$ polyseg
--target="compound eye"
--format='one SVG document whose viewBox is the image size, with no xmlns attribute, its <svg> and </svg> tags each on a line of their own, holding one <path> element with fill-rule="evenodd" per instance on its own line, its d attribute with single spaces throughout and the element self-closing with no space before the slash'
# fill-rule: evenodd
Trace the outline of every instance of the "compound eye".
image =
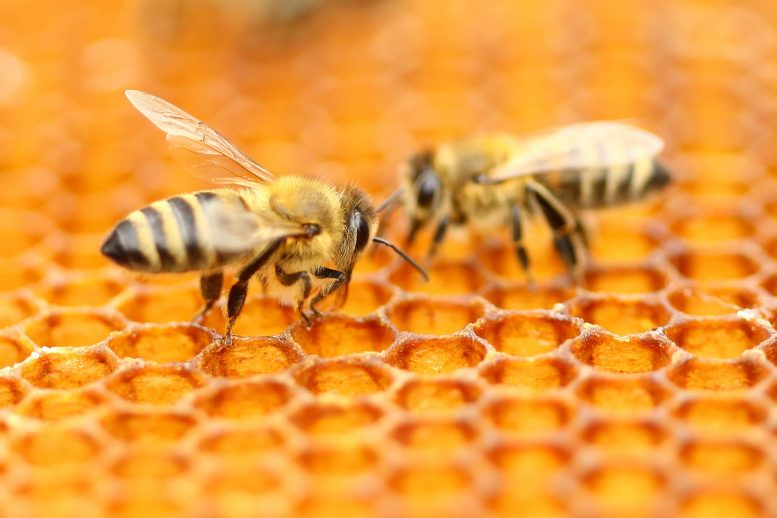
<svg viewBox="0 0 777 518">
<path fill-rule="evenodd" d="M 370 237 L 370 228 L 367 220 L 360 211 L 354 211 L 351 216 L 350 227 L 356 230 L 355 251 L 357 253 L 361 252 L 368 244 Z"/>
<path fill-rule="evenodd" d="M 417 203 L 420 208 L 429 208 L 431 205 L 439 188 L 439 180 L 435 174 L 427 172 L 422 175 L 418 180 L 417 197 Z"/>
</svg>

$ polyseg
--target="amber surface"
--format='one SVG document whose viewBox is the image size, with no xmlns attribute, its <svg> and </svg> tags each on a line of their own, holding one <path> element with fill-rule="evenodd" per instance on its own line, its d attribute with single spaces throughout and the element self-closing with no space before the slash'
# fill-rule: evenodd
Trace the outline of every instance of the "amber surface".
<svg viewBox="0 0 777 518">
<path fill-rule="evenodd" d="M 514 517 L 752 517 L 777 515 L 777 332 L 777 73 L 777 6 L 768 0 L 243 0 L 38 0 L 3 0 L 0 4 L 0 487 L 0 516 L 92 517 Z M 486 236 L 452 233 L 429 268 L 428 283 L 384 248 L 366 253 L 357 267 L 346 306 L 305 328 L 293 312 L 253 285 L 230 347 L 223 342 L 223 299 L 200 326 L 189 322 L 201 302 L 195 275 L 139 276 L 114 267 L 98 253 L 102 239 L 123 214 L 162 197 L 208 186 L 174 162 L 161 134 L 123 98 L 125 88 L 143 89 L 169 99 L 217 128 L 274 173 L 310 174 L 364 187 L 377 203 L 396 188 L 398 164 L 409 152 L 455 137 L 491 130 L 526 134 L 579 120 L 630 120 L 661 135 L 667 143 L 662 158 L 677 178 L 672 188 L 644 203 L 582 214 L 590 229 L 591 260 L 580 286 L 570 284 L 544 225 L 536 221 L 525 229 L 537 285 L 529 287 L 508 242 L 509 230 L 496 228 Z M 400 243 L 406 226 L 400 209 L 386 233 Z M 421 260 L 432 236 L 426 231 L 410 252 Z"/>
</svg>

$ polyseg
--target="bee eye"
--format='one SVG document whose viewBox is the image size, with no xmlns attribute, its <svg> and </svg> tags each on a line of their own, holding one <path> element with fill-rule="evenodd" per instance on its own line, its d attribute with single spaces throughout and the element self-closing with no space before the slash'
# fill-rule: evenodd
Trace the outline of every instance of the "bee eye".
<svg viewBox="0 0 777 518">
<path fill-rule="evenodd" d="M 369 241 L 370 237 L 370 228 L 366 218 L 356 209 L 351 215 L 350 228 L 355 229 L 356 233 L 355 252 L 360 252 L 365 248 Z"/>
<path fill-rule="evenodd" d="M 419 207 L 426 208 L 430 207 L 439 188 L 439 181 L 437 176 L 433 173 L 427 172 L 420 177 L 418 181 L 417 194 L 417 203 Z"/>
</svg>

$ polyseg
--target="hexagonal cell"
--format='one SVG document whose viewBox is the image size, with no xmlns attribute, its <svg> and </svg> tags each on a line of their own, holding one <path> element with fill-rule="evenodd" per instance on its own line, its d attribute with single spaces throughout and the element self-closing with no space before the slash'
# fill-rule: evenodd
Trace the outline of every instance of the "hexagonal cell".
<svg viewBox="0 0 777 518">
<path fill-rule="evenodd" d="M 104 231 L 99 233 L 75 233 L 61 234 L 50 240 L 53 251 L 53 258 L 55 262 L 65 268 L 76 270 L 81 270 L 101 268 L 105 267 L 107 262 L 105 257 L 100 252 L 100 247 L 105 239 Z"/>
<path fill-rule="evenodd" d="M 436 261 L 428 273 L 430 279 L 427 283 L 420 276 L 417 271 L 406 265 L 399 268 L 389 277 L 392 282 L 405 292 L 420 292 L 432 295 L 467 295 L 478 291 L 485 281 L 474 264 L 458 262 Z"/>
<path fill-rule="evenodd" d="M 517 492 L 523 495 L 539 492 L 552 481 L 554 476 L 558 475 L 568 468 L 571 458 L 570 452 L 558 444 L 538 442 L 517 442 L 513 443 L 501 443 L 487 451 L 487 457 L 499 470 L 504 479 L 505 485 L 511 488 L 511 492 Z"/>
<path fill-rule="evenodd" d="M 310 436 L 335 438 L 353 433 L 362 432 L 364 428 L 372 426 L 380 420 L 384 412 L 377 406 L 365 403 L 345 404 L 337 404 L 311 403 L 297 410 L 291 418 L 293 423 Z"/>
<path fill-rule="evenodd" d="M 533 393 L 546 391 L 564 387 L 576 377 L 576 369 L 570 364 L 558 358 L 536 358 L 532 359 L 512 358 L 499 358 L 481 367 L 480 375 L 491 383 L 504 385 L 514 388 Z"/>
<path fill-rule="evenodd" d="M 445 338 L 426 338 L 409 340 L 395 345 L 387 354 L 386 361 L 393 366 L 423 375 L 434 375 L 453 372 L 460 369 L 475 367 L 482 361 L 486 353 L 486 348 L 481 344 L 473 339 L 461 336 L 456 336 Z"/>
<path fill-rule="evenodd" d="M 652 267 L 613 267 L 591 270 L 586 275 L 585 286 L 589 291 L 624 294 L 636 294 L 653 293 L 663 288 L 668 282 L 666 275 L 660 270 Z"/>
<path fill-rule="evenodd" d="M 746 288 L 736 288 L 732 289 L 718 288 L 704 289 L 687 287 L 671 292 L 668 297 L 669 303 L 678 310 L 689 315 L 700 316 L 716 316 L 734 313 L 743 308 L 750 308 L 758 305 L 758 295 Z"/>
<path fill-rule="evenodd" d="M 593 376 L 583 380 L 577 388 L 576 391 L 581 400 L 605 412 L 623 414 L 650 412 L 670 396 L 668 389 L 649 377 L 630 377 L 626 378 L 618 377 Z"/>
<path fill-rule="evenodd" d="M 128 401 L 139 403 L 146 403 L 156 405 L 168 405 L 177 401 L 191 392 L 196 388 L 203 384 L 203 377 L 199 372 L 184 366 L 169 366 L 148 364 L 140 366 L 134 366 L 116 373 L 106 381 L 106 388 Z"/>
<path fill-rule="evenodd" d="M 282 305 L 277 299 L 267 296 L 254 296 L 247 299 L 242 311 L 236 322 L 233 331 L 236 335 L 249 336 L 269 336 L 279 334 L 299 319 L 293 307 Z M 223 331 L 223 326 L 218 330 Z"/>
<path fill-rule="evenodd" d="M 394 340 L 394 332 L 387 326 L 377 319 L 359 320 L 341 316 L 333 315 L 323 319 L 316 320 L 311 327 L 301 326 L 295 327 L 292 331 L 292 336 L 297 343 L 301 345 L 306 354 L 327 357 L 339 356 L 374 351 L 379 352 L 390 346 Z"/>
<path fill-rule="evenodd" d="M 678 254 L 671 258 L 672 262 L 680 273 L 687 278 L 699 282 L 720 281 L 742 279 L 750 276 L 759 271 L 758 261 L 742 252 L 721 252 L 694 250 Z"/>
<path fill-rule="evenodd" d="M 254 425 L 250 424 L 246 425 L 225 427 L 209 431 L 199 441 L 198 446 L 200 451 L 240 461 L 253 462 L 254 458 L 283 450 L 285 443 L 285 437 L 277 430 L 261 423 Z"/>
<path fill-rule="evenodd" d="M 0 207 L 0 256 L 8 257 L 19 254 L 37 245 L 46 235 L 51 233 L 54 227 L 51 221 L 40 213 Z"/>
<path fill-rule="evenodd" d="M 391 433 L 392 437 L 401 445 L 419 452 L 435 454 L 450 455 L 457 450 L 464 448 L 476 441 L 478 433 L 476 428 L 469 422 L 462 420 L 439 418 L 419 420 L 415 419 L 398 424 Z"/>
<path fill-rule="evenodd" d="M 477 400 L 481 394 L 480 387 L 464 380 L 450 379 L 410 379 L 397 392 L 395 398 L 396 403 L 405 409 L 423 414 L 436 411 L 443 412 L 457 410 Z"/>
<path fill-rule="evenodd" d="M 150 408 L 146 409 L 112 411 L 99 420 L 101 425 L 111 436 L 126 442 L 139 443 L 174 443 L 180 441 L 196 424 L 195 418 L 184 412 L 158 411 Z"/>
<path fill-rule="evenodd" d="M 712 474 L 724 476 L 733 476 L 757 469 L 769 460 L 763 451 L 751 444 L 735 440 L 711 439 L 697 438 L 681 446 L 679 457 L 684 465 L 694 470 L 708 474 Z"/>
<path fill-rule="evenodd" d="M 177 477 L 183 475 L 189 467 L 189 462 L 185 456 L 166 448 L 155 445 L 141 443 L 123 450 L 118 458 L 111 463 L 110 471 L 118 477 L 126 480 L 145 481 L 156 483 L 171 477 Z"/>
<path fill-rule="evenodd" d="M 329 360 L 316 363 L 295 373 L 295 378 L 299 384 L 315 394 L 331 393 L 346 396 L 359 396 L 383 391 L 392 383 L 392 373 L 378 360 L 366 358 L 345 358 L 347 359 Z"/>
<path fill-rule="evenodd" d="M 551 315 L 535 313 L 531 314 L 520 313 L 503 315 L 493 319 L 480 320 L 474 329 L 477 334 L 492 344 L 496 350 L 515 356 L 529 356 L 542 354 L 553 351 L 562 343 L 578 335 L 580 331 L 578 324 L 564 316 Z"/>
<path fill-rule="evenodd" d="M 379 504 L 375 502 L 372 494 L 361 494 L 351 487 L 341 487 L 337 484 L 333 487 L 322 487 L 315 484 L 310 492 L 303 496 L 299 504 L 288 516 L 295 516 L 316 517 L 320 518 L 336 516 L 376 516 L 376 508 Z M 315 482 L 329 482 L 332 480 L 318 478 Z M 354 485 L 359 484 L 354 481 Z"/>
<path fill-rule="evenodd" d="M 524 488 L 527 481 L 533 480 L 533 476 L 529 475 L 525 478 L 520 478 L 513 486 L 507 487 L 503 486 L 493 493 L 488 495 L 487 502 L 488 507 L 498 516 L 538 516 L 550 518 L 561 518 L 573 515 L 569 508 L 571 503 L 565 500 L 553 490 L 543 488 L 528 492 L 516 488 Z"/>
<path fill-rule="evenodd" d="M 72 350 L 64 349 L 42 353 L 22 364 L 20 371 L 21 376 L 35 386 L 42 388 L 68 389 L 75 388 L 100 380 L 108 375 L 117 368 L 118 360 L 107 348 L 92 348 L 83 350 Z"/>
<path fill-rule="evenodd" d="M 399 494 L 412 498 L 426 499 L 450 497 L 464 493 L 472 482 L 471 475 L 460 466 L 453 464 L 441 462 L 427 462 L 419 465 L 401 467 L 389 476 L 388 481 L 389 487 Z"/>
<path fill-rule="evenodd" d="M 532 289 L 523 284 L 514 284 L 510 285 L 495 285 L 485 290 L 482 295 L 496 306 L 504 309 L 515 310 L 550 309 L 557 305 L 565 302 L 574 296 L 573 290 L 558 287 L 542 286 Z"/>
<path fill-rule="evenodd" d="M 654 454 L 657 448 L 667 440 L 667 432 L 656 422 L 646 420 L 616 419 L 601 419 L 587 424 L 581 433 L 583 440 L 602 451 L 616 455 L 633 454 L 637 453 L 650 455 Z"/>
<path fill-rule="evenodd" d="M 355 279 L 350 282 L 349 287 L 349 296 L 345 303 L 338 311 L 348 315 L 357 316 L 363 316 L 376 311 L 380 307 L 388 303 L 394 294 L 392 288 L 382 282 L 366 279 Z"/>
<path fill-rule="evenodd" d="M 57 421 L 79 416 L 99 408 L 106 403 L 106 398 L 99 392 L 92 390 L 80 390 L 37 391 L 29 395 L 15 410 L 19 414 L 47 421 Z"/>
<path fill-rule="evenodd" d="M 202 306 L 203 302 L 198 286 L 186 284 L 175 286 L 151 286 L 145 285 L 126 296 L 122 295 L 121 299 L 115 308 L 128 318 L 137 322 L 157 323 L 180 322 L 189 322 Z M 214 328 L 213 324 L 222 325 L 223 319 L 218 309 L 214 309 L 208 314 L 205 324 Z"/>
<path fill-rule="evenodd" d="M 668 377 L 673 383 L 682 388 L 694 390 L 709 390 L 718 391 L 746 389 L 757 384 L 769 375 L 766 367 L 757 362 L 749 360 L 731 360 L 697 359 L 693 358 L 673 367 L 668 371 Z"/>
<path fill-rule="evenodd" d="M 667 485 L 666 477 L 658 470 L 650 466 L 624 462 L 604 465 L 592 469 L 583 475 L 581 480 L 584 491 L 594 498 L 597 504 L 606 511 L 628 513 L 643 512 L 647 509 L 655 510 Z"/>
<path fill-rule="evenodd" d="M 545 281 L 562 275 L 565 270 L 565 266 L 552 247 L 547 245 L 550 232 L 544 226 L 532 228 L 532 236 L 527 243 L 533 277 L 540 281 Z M 525 281 L 525 275 L 520 266 L 513 246 L 500 246 L 481 249 L 483 248 L 474 248 L 477 252 L 477 263 L 499 278 L 510 281 Z"/>
<path fill-rule="evenodd" d="M 705 394 L 698 394 L 691 398 L 683 401 L 673 408 L 672 413 L 675 418 L 693 427 L 707 432 L 740 433 L 746 429 L 759 427 L 764 424 L 768 416 L 767 410 L 763 406 L 758 404 L 749 396 Z"/>
<path fill-rule="evenodd" d="M 659 303 L 646 299 L 640 299 L 611 296 L 606 298 L 584 298 L 576 299 L 569 304 L 570 315 L 577 316 L 590 323 L 598 325 L 615 334 L 622 335 L 627 335 L 640 333 L 663 326 L 670 320 L 671 316 L 665 307 Z"/>
<path fill-rule="evenodd" d="M 685 216 L 672 224 L 672 232 L 686 241 L 703 243 L 739 240 L 751 236 L 755 230 L 752 218 L 739 214 L 714 212 L 689 215 Z"/>
<path fill-rule="evenodd" d="M 101 452 L 101 446 L 95 438 L 82 429 L 57 426 L 48 426 L 27 433 L 15 439 L 11 444 L 11 449 L 25 460 L 31 464 L 41 466 L 53 466 L 67 464 L 82 464 L 96 457 Z"/>
<path fill-rule="evenodd" d="M 14 365 L 24 360 L 32 353 L 35 348 L 35 344 L 26 337 L 12 332 L 0 332 L 0 368 Z"/>
<path fill-rule="evenodd" d="M 591 333 L 573 342 L 572 351 L 579 360 L 598 369 L 612 372 L 623 373 L 635 373 L 653 371 L 661 368 L 668 364 L 671 357 L 671 345 L 654 336 L 649 335 L 633 336 L 625 338 L 620 338 L 604 333 Z"/>
<path fill-rule="evenodd" d="M 735 358 L 739 356 L 745 351 L 754 347 L 768 338 L 770 334 L 768 330 L 754 322 L 738 319 L 706 319 L 702 320 L 685 322 L 668 327 L 665 331 L 667 336 L 679 346 L 697 357 L 716 358 Z"/>
<path fill-rule="evenodd" d="M 762 502 L 750 495 L 744 490 L 735 488 L 722 486 L 723 487 L 713 487 L 702 490 L 697 489 L 687 494 L 681 503 L 679 516 L 683 518 L 706 518 L 714 516 L 721 516 L 741 518 L 753 518 L 765 516 L 768 514 Z"/>
<path fill-rule="evenodd" d="M 8 291 L 26 288 L 38 282 L 43 278 L 45 273 L 44 266 L 40 261 L 33 257 L 25 256 L 19 256 L 11 258 L 0 257 L 0 291 Z"/>
<path fill-rule="evenodd" d="M 659 242 L 657 236 L 644 228 L 632 224 L 612 222 L 608 222 L 604 225 L 600 225 L 596 230 L 591 248 L 591 256 L 600 262 L 632 262 L 642 260 L 658 247 Z"/>
<path fill-rule="evenodd" d="M 227 345 L 222 341 L 217 342 L 203 351 L 200 363 L 202 370 L 214 376 L 222 376 L 232 378 L 242 378 L 256 375 L 277 373 L 285 370 L 300 360 L 302 356 L 296 346 L 286 339 L 277 337 L 233 337 L 232 345 Z"/>
<path fill-rule="evenodd" d="M 70 274 L 63 278 L 52 279 L 44 283 L 38 291 L 41 297 L 53 304 L 61 306 L 100 306 L 105 304 L 121 292 L 126 286 L 126 282 L 121 279 L 113 273 L 93 273 L 78 275 Z"/>
<path fill-rule="evenodd" d="M 414 333 L 433 335 L 443 335 L 453 333 L 463 328 L 468 324 L 477 320 L 484 312 L 483 307 L 477 303 L 455 302 L 447 300 L 438 300 L 422 298 L 402 301 L 388 308 L 387 316 L 398 329 Z"/>
<path fill-rule="evenodd" d="M 243 419 L 260 418 L 281 408 L 292 398 L 291 388 L 280 382 L 272 380 L 253 381 L 240 381 L 231 383 L 197 397 L 194 404 L 211 416 L 232 419 Z"/>
<path fill-rule="evenodd" d="M 523 436 L 543 435 L 561 430 L 573 419 L 574 411 L 564 400 L 553 398 L 546 398 L 506 397 L 492 401 L 482 410 L 485 418 L 502 432 L 510 435 Z"/>
<path fill-rule="evenodd" d="M 6 293 L 0 294 L 0 328 L 2 328 L 14 325 L 35 314 L 43 308 L 43 302 L 35 298 L 29 293 L 22 291 Z"/>
<path fill-rule="evenodd" d="M 382 270 L 385 268 L 397 258 L 392 253 L 392 252 L 384 247 L 372 246 L 360 259 L 356 264 L 354 271 L 354 274 L 364 274 L 377 272 Z"/>
<path fill-rule="evenodd" d="M 16 405 L 24 397 L 28 390 L 18 378 L 9 376 L 0 376 L 0 408 Z"/>
<path fill-rule="evenodd" d="M 76 347 L 94 344 L 106 339 L 111 332 L 125 328 L 127 323 L 119 314 L 94 309 L 65 309 L 49 312 L 29 320 L 24 326 L 24 333 L 39 346 L 60 347 Z"/>
<path fill-rule="evenodd" d="M 356 443 L 349 443 L 345 444 L 311 444 L 300 453 L 297 460 L 301 467 L 308 473 L 318 477 L 340 477 L 358 475 L 374 468 L 379 458 L 379 453 L 375 448 Z"/>
<path fill-rule="evenodd" d="M 197 326 L 188 324 L 171 324 L 169 325 L 144 325 L 132 327 L 110 338 L 107 345 L 121 358 L 138 358 L 158 362 L 180 362 L 190 360 L 214 340 L 214 336 L 210 332 Z"/>
</svg>

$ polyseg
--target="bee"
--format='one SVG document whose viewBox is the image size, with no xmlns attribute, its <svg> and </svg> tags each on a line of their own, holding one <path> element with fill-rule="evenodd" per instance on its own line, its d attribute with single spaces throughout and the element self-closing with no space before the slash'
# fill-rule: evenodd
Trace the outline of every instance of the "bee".
<svg viewBox="0 0 777 518">
<path fill-rule="evenodd" d="M 309 326 L 312 320 L 305 311 L 306 304 L 314 317 L 321 315 L 317 304 L 339 290 L 337 304 L 342 305 L 347 297 L 347 288 L 356 262 L 371 243 L 379 243 L 392 249 L 426 278 L 426 272 L 399 248 L 377 235 L 379 213 L 363 191 L 353 186 L 339 188 L 314 178 L 288 175 L 277 178 L 209 126 L 168 102 L 145 92 L 127 90 L 126 95 L 135 108 L 166 133 L 170 147 L 189 157 L 187 163 L 194 172 L 228 173 L 227 177 L 216 179 L 224 187 L 174 196 L 151 204 L 130 214 L 115 226 L 102 246 L 100 252 L 121 266 L 138 272 L 155 273 L 198 271 L 204 304 L 193 320 L 199 323 L 221 295 L 225 267 L 239 267 L 235 281 L 228 294 L 226 341 L 231 342 L 232 328 L 244 305 L 249 281 L 256 275 L 268 291 L 287 303 L 295 303 L 298 312 Z"/>
<path fill-rule="evenodd" d="M 530 285 L 534 284 L 525 243 L 525 219 L 539 213 L 552 230 L 555 249 L 575 281 L 580 282 L 585 266 L 587 247 L 587 235 L 579 216 L 579 210 L 601 208 L 641 199 L 667 185 L 671 179 L 670 173 L 655 157 L 664 149 L 662 140 L 651 133 L 623 123 L 602 121 L 576 124 L 524 139 L 504 134 L 476 136 L 443 144 L 414 154 L 399 168 L 402 185 L 385 203 L 393 209 L 404 204 L 409 221 L 407 244 L 411 245 L 422 228 L 433 223 L 435 229 L 427 257 L 427 263 L 433 258 L 450 227 L 470 226 L 483 231 L 491 231 L 498 226 L 509 226 L 516 257 Z"/>
</svg>

